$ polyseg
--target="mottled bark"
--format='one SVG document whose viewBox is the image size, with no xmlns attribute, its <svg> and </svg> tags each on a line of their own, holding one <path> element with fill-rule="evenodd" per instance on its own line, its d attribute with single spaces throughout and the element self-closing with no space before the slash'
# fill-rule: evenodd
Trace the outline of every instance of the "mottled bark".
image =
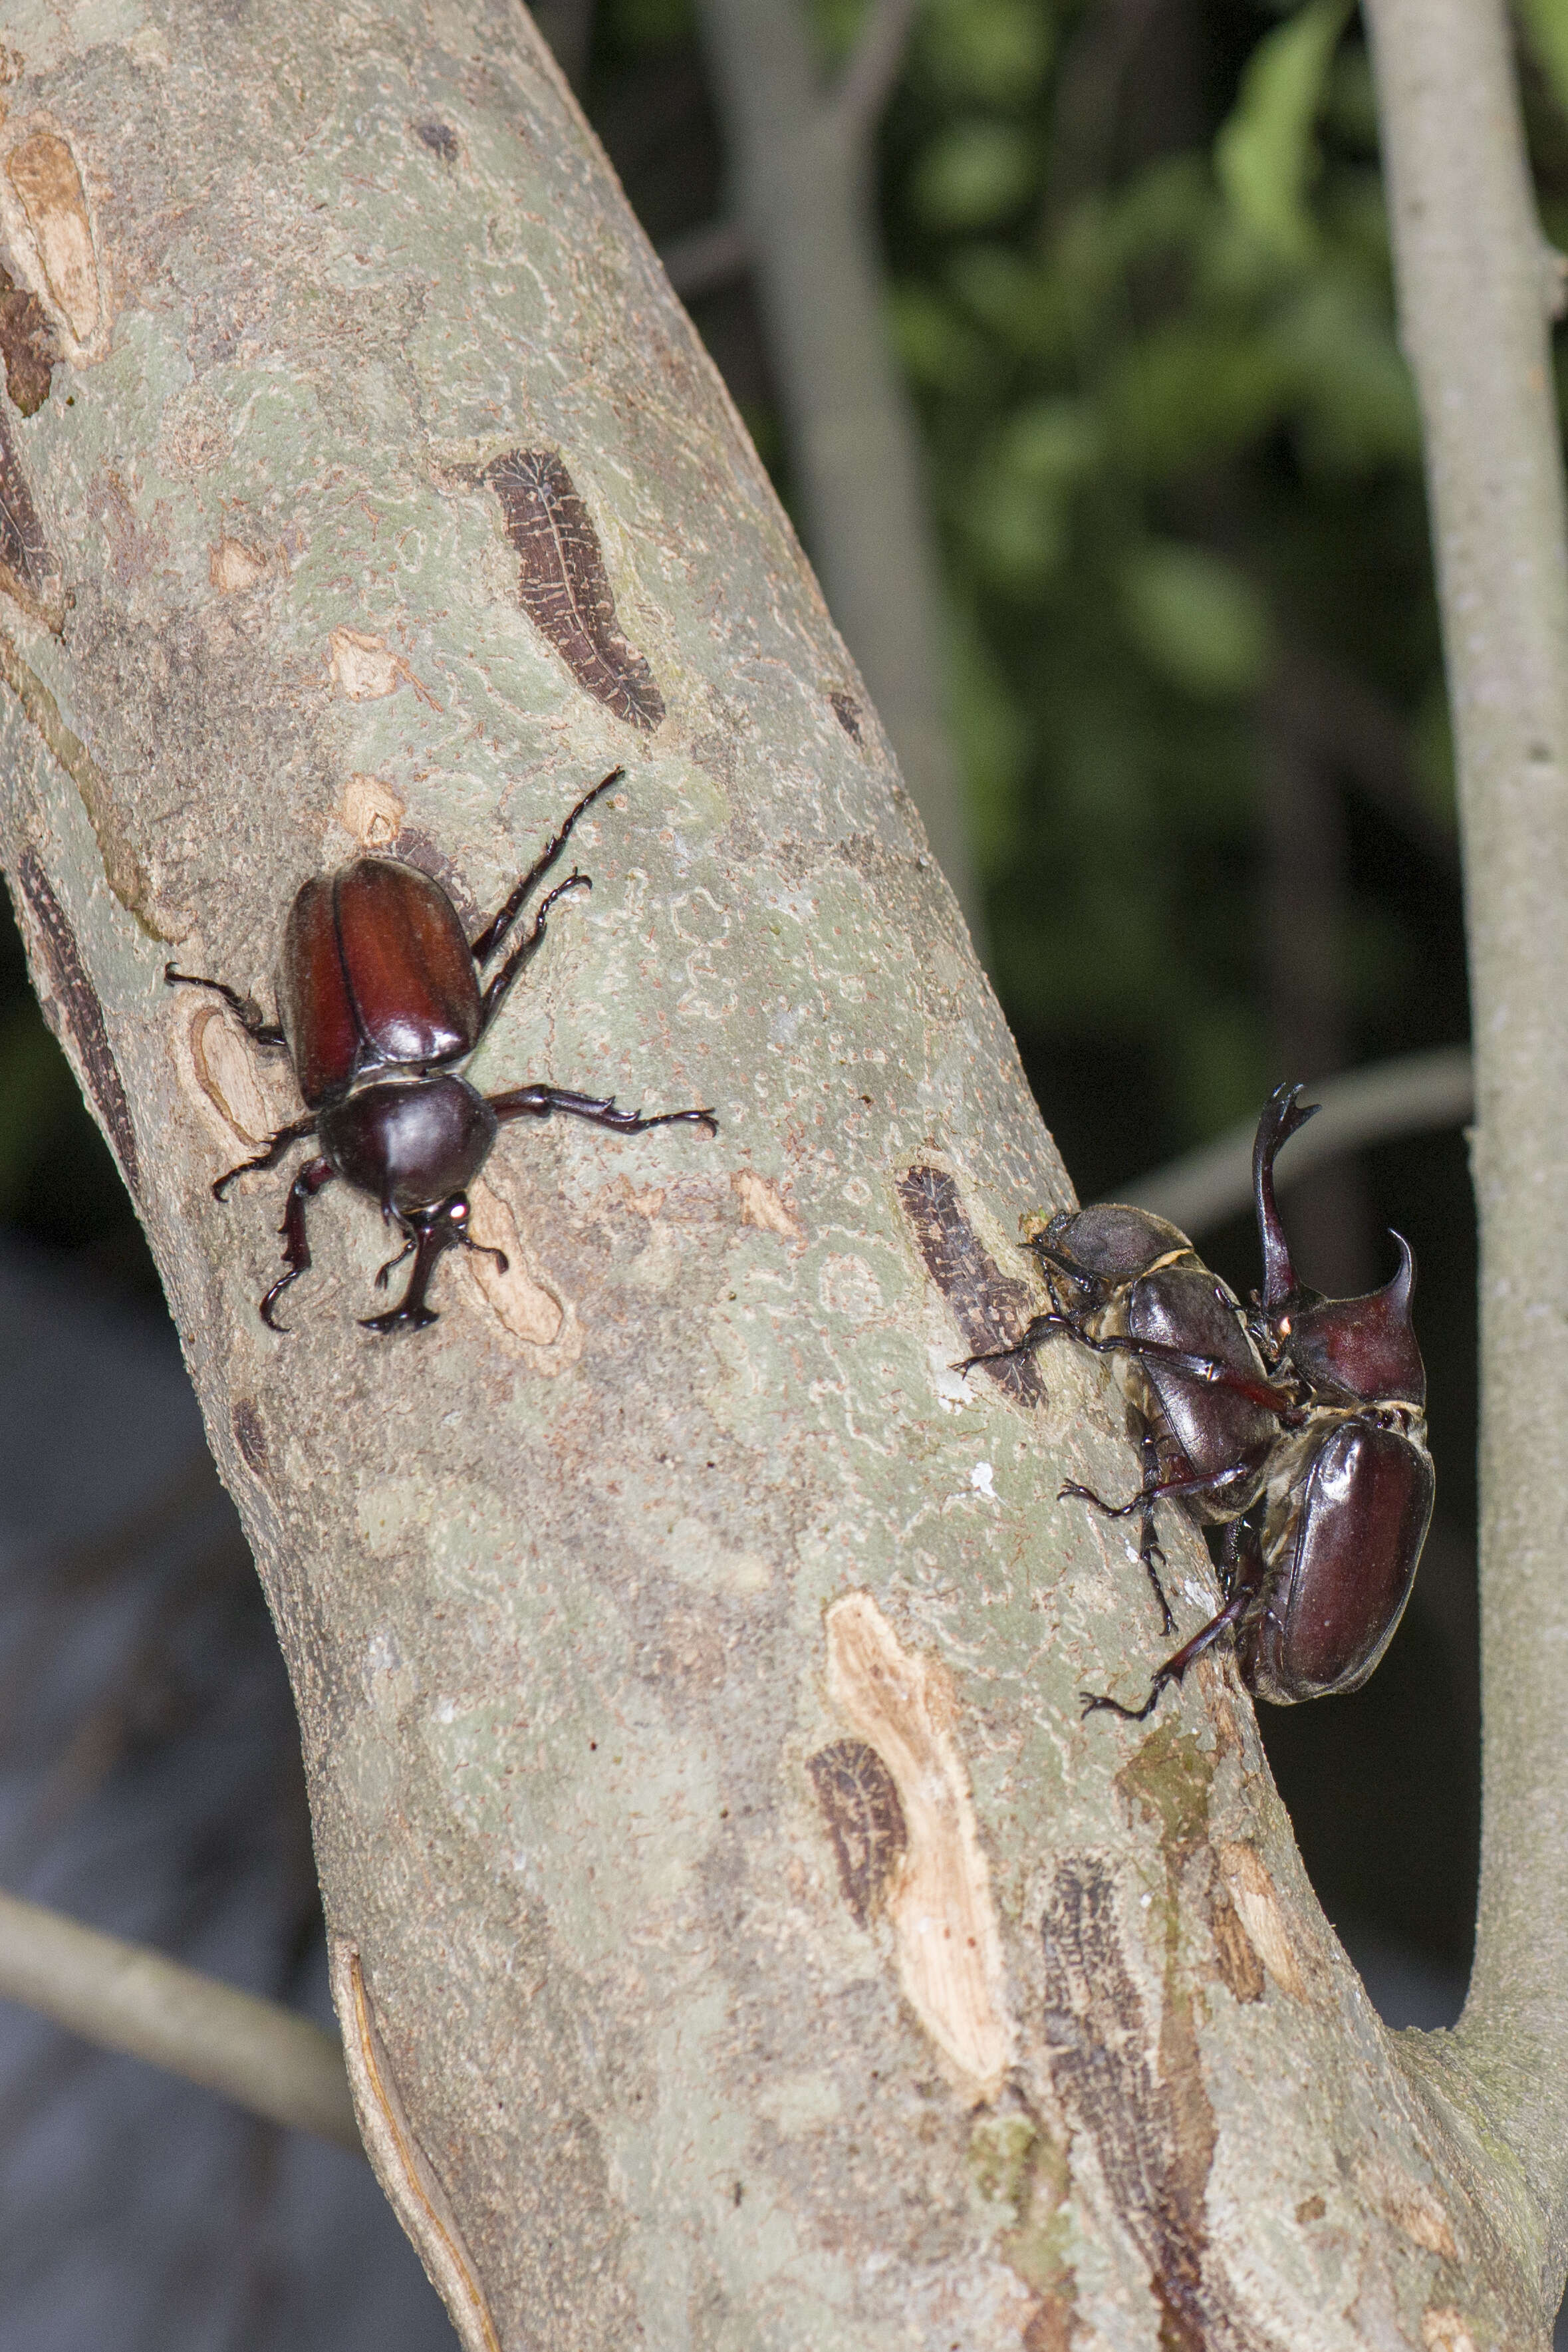
<svg viewBox="0 0 1568 2352">
<path fill-rule="evenodd" d="M 47 310 L 59 356 L 47 401 L 4 419 L 42 537 L 5 615 L 5 853 L 39 986 L 138 1197 L 222 1465 L 254 1545 L 296 1691 L 350 2072 L 370 2152 L 469 2347 L 942 2347 L 1539 2344 L 1552 2297 L 1530 2213 L 1491 2196 L 1500 2162 L 1438 2105 L 1376 2018 L 1311 1897 L 1232 1669 L 1205 1664 L 1148 1728 L 1079 1718 L 1080 1687 L 1139 1689 L 1156 1650 L 1147 1586 L 1121 1534 L 1056 1495 L 1064 1476 L 1125 1490 L 1138 1471 L 1110 1379 L 1058 1346 L 1027 1379 L 957 1378 L 952 1360 L 1022 1311 L 1019 1216 L 1064 1201 L 1068 1186 L 868 703 L 744 436 L 553 68 L 524 21 L 500 7 L 370 0 L 355 12 L 174 7 L 153 23 L 24 7 L 0 147 L 0 261 Z M 511 1262 L 446 1261 L 433 1329 L 388 1342 L 359 1328 L 386 1244 L 370 1204 L 337 1186 L 313 1210 L 314 1269 L 289 1293 L 286 1339 L 260 1325 L 287 1171 L 213 1203 L 210 1181 L 298 1108 L 284 1070 L 216 1003 L 162 985 L 165 960 L 220 975 L 268 1007 L 283 910 L 303 877 L 374 845 L 439 872 L 476 929 L 586 783 L 626 763 L 573 843 L 595 892 L 569 902 L 481 1057 L 489 1087 L 542 1079 L 663 1107 L 712 1102 L 721 1135 L 507 1129 L 475 1193 L 475 1230 Z M 1187 1631 L 1215 1604 L 1207 1558 L 1172 1525 L 1170 1584 Z M 563 533 L 557 595 L 528 583 L 550 499 Z"/>
</svg>

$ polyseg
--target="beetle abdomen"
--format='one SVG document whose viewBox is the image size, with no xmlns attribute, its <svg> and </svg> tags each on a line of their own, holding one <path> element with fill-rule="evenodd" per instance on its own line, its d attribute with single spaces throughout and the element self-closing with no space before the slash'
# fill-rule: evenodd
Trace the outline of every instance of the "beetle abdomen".
<svg viewBox="0 0 1568 2352">
<path fill-rule="evenodd" d="M 341 1097 L 363 1071 L 387 1066 L 424 1067 L 457 1059 L 473 1048 L 479 1028 L 480 999 L 473 958 L 451 902 L 437 884 L 417 869 L 390 859 L 363 858 L 330 877 L 314 877 L 300 887 L 289 914 L 279 981 L 282 1019 L 303 1098 L 310 1108 Z"/>
<path fill-rule="evenodd" d="M 323 1111 L 317 1129 L 326 1156 L 344 1179 L 403 1217 L 415 1217 L 440 1206 L 469 1184 L 487 1159 L 499 1128 L 496 1114 L 483 1097 L 464 1078 L 449 1073 L 415 1082 L 389 1080 L 367 1086 Z"/>
<path fill-rule="evenodd" d="M 1397 1430 L 1350 1420 L 1334 1424 L 1317 1443 L 1306 1479 L 1280 1477 L 1271 1491 L 1262 1544 L 1268 1567 L 1265 1606 L 1244 1643 L 1243 1666 L 1257 1694 L 1279 1704 L 1360 1688 L 1374 1670 L 1399 1623 L 1415 1573 L 1433 1507 L 1435 1479 L 1426 1449 Z"/>
</svg>

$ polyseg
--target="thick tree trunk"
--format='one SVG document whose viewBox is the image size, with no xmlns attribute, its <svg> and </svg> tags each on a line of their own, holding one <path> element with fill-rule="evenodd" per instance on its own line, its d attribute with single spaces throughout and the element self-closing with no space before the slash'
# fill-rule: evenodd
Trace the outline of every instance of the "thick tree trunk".
<svg viewBox="0 0 1568 2352">
<path fill-rule="evenodd" d="M 343 2027 L 363 2131 L 469 2347 L 829 2347 L 1521 2346 L 1542 2341 L 1553 2287 L 1507 2158 L 1450 2112 L 1378 2020 L 1311 1899 L 1233 1670 L 1202 1667 L 1146 1729 L 1079 1717 L 1080 1686 L 1139 1692 L 1159 1647 L 1146 1589 L 1121 1533 L 1056 1497 L 1064 1475 L 1125 1490 L 1137 1475 L 1113 1391 L 1071 1352 L 965 1385 L 952 1360 L 1016 1328 L 1030 1300 L 1012 1247 L 1020 1217 L 1068 1188 L 866 698 L 745 438 L 542 47 L 506 9 L 379 0 L 331 15 L 182 7 L 110 37 L 96 8 L 19 10 L 0 161 L 5 267 L 47 320 L 61 357 L 36 414 L 6 406 L 4 849 L 38 981 L 145 1216 L 221 1463 L 255 1547 L 297 1693 Z M 269 1001 L 283 912 L 303 877 L 377 845 L 440 870 L 466 913 L 493 908 L 587 782 L 626 765 L 573 845 L 598 888 L 570 902 L 479 1060 L 488 1086 L 542 1078 L 661 1108 L 712 1102 L 721 1135 L 506 1129 L 475 1195 L 475 1231 L 512 1264 L 444 1263 L 434 1329 L 385 1340 L 359 1328 L 387 1241 L 363 1196 L 328 1192 L 279 1339 L 260 1324 L 287 1169 L 212 1202 L 210 1181 L 299 1107 L 284 1072 L 211 1001 L 162 984 L 168 957 Z M 1188 1629 L 1214 1605 L 1207 1559 L 1172 1528 L 1172 1584 Z"/>
</svg>

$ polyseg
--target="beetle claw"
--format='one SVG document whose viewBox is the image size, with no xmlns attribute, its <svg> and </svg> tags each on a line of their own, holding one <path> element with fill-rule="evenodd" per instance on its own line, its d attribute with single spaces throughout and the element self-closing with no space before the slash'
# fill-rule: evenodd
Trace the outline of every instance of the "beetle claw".
<svg viewBox="0 0 1568 2352">
<path fill-rule="evenodd" d="M 425 1306 L 410 1307 L 405 1304 L 374 1317 L 359 1319 L 363 1328 L 386 1336 L 399 1329 L 421 1329 L 438 1319 L 437 1312 Z"/>
</svg>

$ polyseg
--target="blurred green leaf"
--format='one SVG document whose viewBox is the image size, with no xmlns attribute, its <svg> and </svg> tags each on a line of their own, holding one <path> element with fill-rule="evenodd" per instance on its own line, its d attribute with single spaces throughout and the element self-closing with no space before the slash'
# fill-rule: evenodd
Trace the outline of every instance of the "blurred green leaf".
<svg viewBox="0 0 1568 2352">
<path fill-rule="evenodd" d="M 1294 376 L 1302 407 L 1302 450 L 1307 462 L 1317 471 L 1363 473 L 1391 463 L 1419 466 L 1422 447 L 1419 413 L 1407 367 L 1396 345 L 1390 319 L 1345 279 L 1321 272 L 1275 322 L 1276 348 Z"/>
<path fill-rule="evenodd" d="M 606 10 L 614 39 L 627 48 L 652 52 L 666 51 L 689 45 L 697 38 L 696 0 L 613 0 Z"/>
<path fill-rule="evenodd" d="M 960 520 L 986 575 L 994 583 L 1022 592 L 1040 587 L 1061 562 L 1068 547 L 1069 496 L 1074 487 L 1098 464 L 1106 444 L 1102 424 L 1088 403 L 1066 398 L 1039 402 L 1013 415 L 990 438 L 962 496 Z"/>
<path fill-rule="evenodd" d="M 1258 45 L 1243 74 L 1237 103 L 1215 141 L 1216 173 L 1231 205 L 1266 248 L 1286 264 L 1300 265 L 1311 260 L 1319 247 L 1319 234 L 1305 200 L 1318 161 L 1314 126 L 1324 95 L 1329 72 L 1352 0 L 1309 0 L 1309 5 Z"/>
<path fill-rule="evenodd" d="M 1054 17 L 1043 0 L 931 0 L 921 20 L 918 47 L 921 68 L 939 93 L 950 100 L 1003 105 L 1026 105 L 1038 89 L 1049 66 L 1055 34 Z"/>
<path fill-rule="evenodd" d="M 968 798 L 972 845 L 982 870 L 999 865 L 1015 856 L 1020 826 L 1019 792 L 1027 750 L 1027 722 L 1003 669 L 973 626 L 960 625 L 953 635 L 950 667 L 950 706 Z"/>
<path fill-rule="evenodd" d="M 893 341 L 908 375 L 923 389 L 953 396 L 983 387 L 990 372 L 987 341 L 942 294 L 918 280 L 889 289 L 886 299 Z"/>
<path fill-rule="evenodd" d="M 1039 263 L 1004 245 L 989 243 L 962 246 L 952 252 L 945 276 L 955 298 L 1011 352 L 1047 361 L 1066 356 L 1073 349 L 1072 311 L 1058 277 Z"/>
<path fill-rule="evenodd" d="M 1265 606 L 1254 584 L 1232 565 L 1205 550 L 1171 541 L 1150 541 L 1123 564 L 1121 578 L 1123 617 L 1128 633 L 1153 667 L 1172 682 L 1200 699 L 1242 697 L 1258 687 L 1268 655 L 1270 631 Z"/>
<path fill-rule="evenodd" d="M 1547 78 L 1560 110 L 1568 116 L 1568 0 L 1518 0 L 1518 10 L 1531 47 Z"/>
<path fill-rule="evenodd" d="M 982 228 L 1018 211 L 1033 188 L 1037 170 L 1034 145 L 1024 132 L 1012 125 L 973 117 L 952 124 L 930 142 L 916 165 L 910 192 L 919 217 L 933 231 Z"/>
<path fill-rule="evenodd" d="M 1130 341 L 1117 353 L 1107 382 L 1107 404 L 1114 420 L 1118 457 L 1145 477 L 1158 478 L 1247 446 L 1273 424 L 1292 381 L 1289 356 L 1265 330 L 1182 319 L 1138 341 Z"/>
</svg>

